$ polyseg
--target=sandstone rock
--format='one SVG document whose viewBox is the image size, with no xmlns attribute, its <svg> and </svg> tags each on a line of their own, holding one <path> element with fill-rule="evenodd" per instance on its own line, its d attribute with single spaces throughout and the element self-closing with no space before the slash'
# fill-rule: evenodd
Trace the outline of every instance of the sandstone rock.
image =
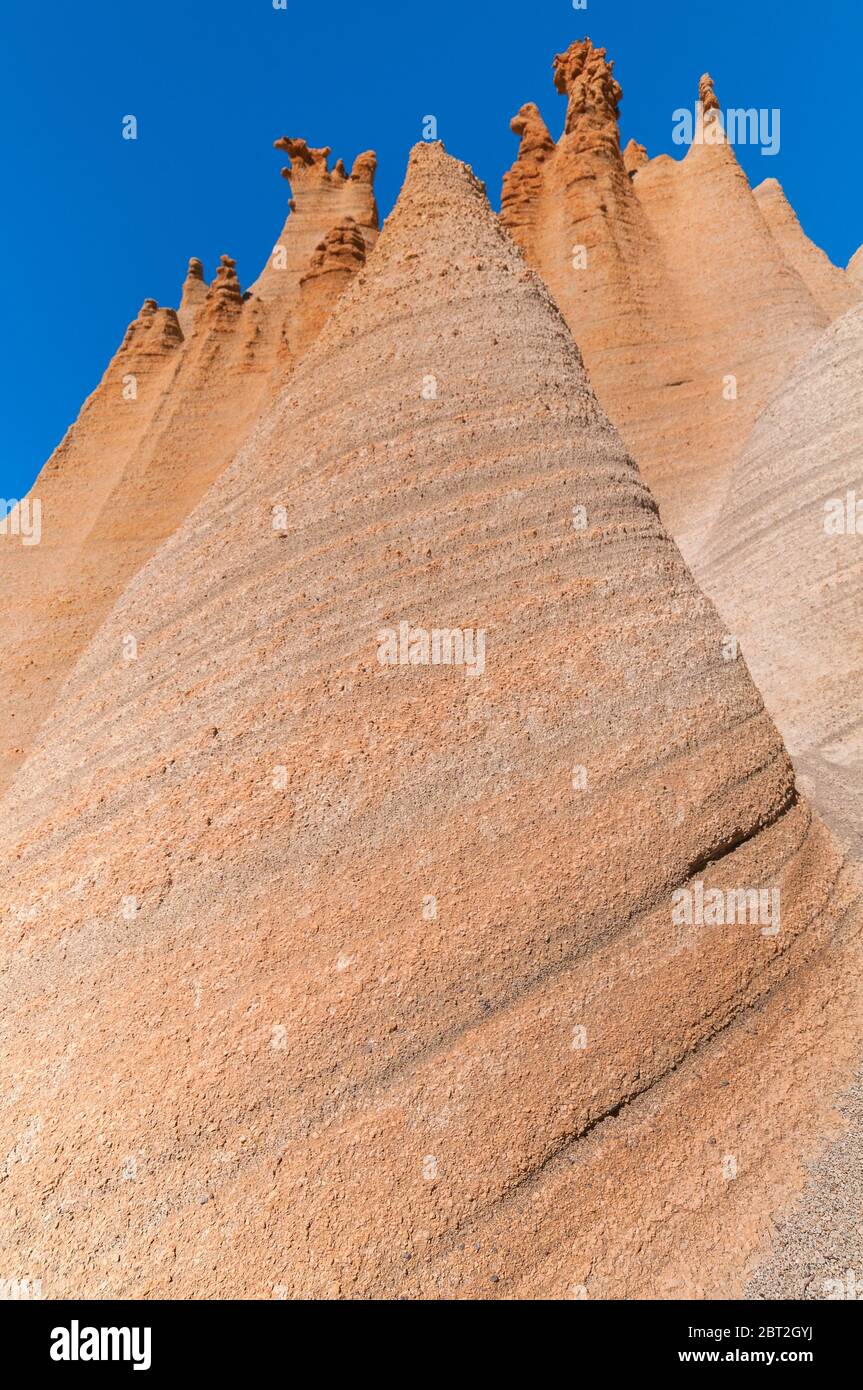
<svg viewBox="0 0 863 1390">
<path fill-rule="evenodd" d="M 554 59 L 555 86 L 569 97 L 564 132 L 552 151 L 523 136 L 518 160 L 504 180 L 501 218 L 554 294 L 583 353 L 595 390 L 632 450 L 660 504 L 663 517 L 690 560 L 694 559 L 757 413 L 797 359 L 815 342 L 828 317 L 767 225 L 731 147 L 723 138 L 719 101 L 707 74 L 698 85 L 703 108 L 696 139 L 680 162 L 663 156 L 648 161 L 643 147 L 632 142 L 621 155 L 617 119 L 621 91 L 605 53 L 585 39 Z"/>
<path fill-rule="evenodd" d="M 813 298 L 823 311 L 828 321 L 834 320 L 860 299 L 861 289 L 847 273 L 832 264 L 827 255 L 804 234 L 797 217 L 778 181 L 770 177 L 754 189 L 754 195 L 771 232 L 779 245 L 787 262 L 801 277 Z"/>
<path fill-rule="evenodd" d="M 292 190 L 291 208 L 284 229 L 263 271 L 251 288 L 253 294 L 266 302 L 276 298 L 282 302 L 285 319 L 299 296 L 299 284 L 321 239 L 331 229 L 351 216 L 360 229 L 367 249 L 371 249 L 377 236 L 378 217 L 373 188 L 376 158 L 372 151 L 357 156 L 351 175 L 347 178 L 341 161 L 331 173 L 328 168 L 329 148 L 311 149 L 305 140 L 282 136 L 273 146 L 288 155 L 290 162 L 282 171 Z"/>
<path fill-rule="evenodd" d="M 82 658 L 0 811 L 7 860 L 0 985 L 9 1042 L 0 1135 L 5 1171 L 0 1266 L 51 1270 L 50 1295 L 560 1297 L 585 1284 L 591 1296 L 733 1293 L 825 1119 L 825 1106 L 859 1048 L 858 899 L 835 846 L 795 790 L 788 756 L 741 661 L 723 659 L 723 629 L 661 524 L 652 498 L 589 387 L 578 351 L 549 295 L 501 230 L 471 172 L 434 145 L 420 145 L 380 241 L 247 445 L 129 586 Z M 782 929 L 673 926 L 672 893 L 698 880 L 724 891 L 750 884 L 782 890 Z M 487 635 L 483 675 L 457 664 L 382 665 L 383 635 L 403 623 Z M 359 250 L 349 223 L 320 252 L 310 284 Z M 123 661 L 123 635 L 135 634 L 137 659 Z"/>
<path fill-rule="evenodd" d="M 327 150 L 310 150 L 304 140 L 276 142 L 293 157 L 296 210 L 290 214 L 276 250 L 250 293 L 244 297 L 233 258 L 224 255 L 209 289 L 199 259 L 191 259 L 178 315 L 147 300 L 99 386 L 37 480 L 31 495 L 42 502 L 42 540 L 38 547 L 0 545 L 0 577 L 10 600 L 0 621 L 0 789 L 14 773 L 66 675 L 132 575 L 187 514 L 229 460 L 282 385 L 300 352 L 307 348 L 377 234 L 377 214 L 373 195 L 374 154 L 359 155 L 350 178 L 334 178 L 326 169 Z M 326 268 L 315 263 L 316 246 L 337 229 Z M 353 213 L 363 246 L 344 230 Z M 329 271 L 304 291 L 304 275 Z"/>
<path fill-rule="evenodd" d="M 87 543 L 94 524 L 152 424 L 175 371 L 183 340 L 176 313 L 147 299 L 127 331 L 104 376 L 38 478 L 27 503 L 41 508 L 41 538 L 38 545 L 25 546 L 11 534 L 0 538 L 0 574 L 4 598 L 0 636 L 0 788 L 12 777 L 69 669 L 105 614 L 122 584 L 103 590 L 98 574 L 100 558 Z"/>
<path fill-rule="evenodd" d="M 733 476 L 728 497 L 708 541 L 700 575 L 732 631 L 737 634 L 755 678 L 820 809 L 859 852 L 863 847 L 863 727 L 860 698 L 863 645 L 860 634 L 863 502 L 863 305 L 858 304 L 832 325 L 794 371 L 759 418 Z"/>
<path fill-rule="evenodd" d="M 624 165 L 627 171 L 631 176 L 640 168 L 650 160 L 645 146 L 631 138 L 624 151 Z"/>
<path fill-rule="evenodd" d="M 198 310 L 206 299 L 207 289 L 202 262 L 194 256 L 189 262 L 187 277 L 183 285 L 181 303 L 178 312 L 178 318 L 184 337 L 189 336 Z"/>
</svg>

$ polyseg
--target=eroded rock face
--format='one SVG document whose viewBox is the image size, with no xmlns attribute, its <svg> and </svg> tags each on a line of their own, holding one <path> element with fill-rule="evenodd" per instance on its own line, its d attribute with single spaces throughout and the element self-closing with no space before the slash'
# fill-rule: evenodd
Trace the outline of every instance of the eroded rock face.
<svg viewBox="0 0 863 1390">
<path fill-rule="evenodd" d="M 98 386 L 40 474 L 26 505 L 39 508 L 41 535 L 38 544 L 26 545 L 12 534 L 0 536 L 0 581 L 4 598 L 0 623 L 0 789 L 4 786 L 22 760 L 63 679 L 122 586 L 122 580 L 103 582 L 100 572 L 101 557 L 89 544 L 90 532 L 151 426 L 170 384 L 184 343 L 176 313 L 147 299 L 130 327 Z"/>
<path fill-rule="evenodd" d="M 299 302 L 285 333 L 282 348 L 286 369 L 301 358 L 318 335 L 332 310 L 333 304 L 366 262 L 367 243 L 362 230 L 352 217 L 346 217 L 344 221 L 334 226 L 313 253 L 308 270 L 301 280 Z"/>
<path fill-rule="evenodd" d="M 789 757 L 741 660 L 726 659 L 723 626 L 692 580 L 635 466 L 590 390 L 578 351 L 547 291 L 503 233 L 471 171 L 431 144 L 414 150 L 403 192 L 377 246 L 245 448 L 128 588 L 83 658 L 0 812 L 7 861 L 0 983 L 10 1042 L 0 1144 L 6 1162 L 0 1265 L 52 1269 L 52 1295 L 564 1296 L 583 1285 L 592 1296 L 733 1293 L 824 1116 L 825 1101 L 858 1054 L 860 970 L 851 967 L 861 911 L 836 847 L 795 792 Z M 725 893 L 750 885 L 781 893 L 781 930 L 674 923 L 673 894 L 698 883 Z M 323 248 L 314 278 L 357 246 L 349 224 Z M 421 634 L 447 628 L 454 662 L 436 663 Z M 413 631 L 406 664 L 389 664 L 403 622 Z M 471 643 L 472 663 L 459 665 L 453 630 Z M 123 635 L 135 635 L 138 658 L 123 661 Z"/>
<path fill-rule="evenodd" d="M 298 298 L 300 281 L 307 271 L 311 259 L 324 234 L 351 217 L 360 229 L 367 250 L 371 249 L 377 237 L 378 217 L 373 184 L 377 161 L 374 153 L 369 151 L 358 156 L 349 177 L 340 161 L 329 171 L 330 148 L 311 149 L 305 140 L 282 136 L 273 146 L 287 155 L 290 161 L 281 174 L 290 183 L 292 195 L 289 215 L 281 235 L 263 271 L 250 291 L 265 302 L 277 297 L 286 308 Z"/>
<path fill-rule="evenodd" d="M 860 303 L 833 324 L 795 370 L 760 417 L 733 476 L 727 500 L 708 540 L 701 578 L 740 641 L 755 678 L 788 743 L 806 785 L 825 815 L 859 852 L 863 851 L 863 725 L 860 700 L 863 645 L 860 623 L 863 590 L 863 307 Z"/>
<path fill-rule="evenodd" d="M 860 287 L 846 272 L 833 264 L 823 251 L 804 234 L 797 217 L 778 181 L 770 177 L 754 188 L 754 195 L 770 230 L 777 242 L 787 263 L 795 269 L 830 323 L 860 300 Z"/>
<path fill-rule="evenodd" d="M 187 276 L 183 286 L 178 318 L 184 337 L 190 335 L 197 313 L 207 296 L 207 288 L 203 265 L 199 258 L 191 257 L 189 263 Z"/>
<path fill-rule="evenodd" d="M 774 199 L 753 196 L 731 146 L 724 138 L 719 99 L 708 74 L 699 81 L 700 112 L 694 141 L 681 162 L 662 156 L 649 161 L 644 147 L 632 142 L 621 155 L 617 119 L 621 91 L 605 53 L 587 38 L 554 59 L 555 85 L 568 99 L 564 133 L 553 147 L 539 135 L 546 129 L 535 106 L 523 107 L 512 127 L 523 138 L 517 162 L 504 179 L 501 217 L 550 288 L 584 355 L 594 388 L 633 452 L 659 502 L 663 516 L 690 561 L 695 560 L 710 521 L 719 506 L 730 471 L 762 406 L 796 361 L 813 345 L 829 317 L 847 304 L 848 288 L 838 271 L 778 214 Z"/>
<path fill-rule="evenodd" d="M 0 545 L 0 581 L 9 598 L 0 625 L 0 789 L 15 772 L 68 672 L 132 575 L 184 518 L 229 461 L 282 386 L 300 353 L 306 350 L 378 233 L 373 188 L 374 154 L 360 155 L 349 178 L 342 169 L 327 172 L 327 151 L 309 150 L 305 141 L 281 139 L 276 146 L 292 155 L 293 208 L 273 254 L 252 290 L 244 297 L 233 258 L 223 255 L 213 283 L 207 287 L 201 260 L 191 258 L 178 314 L 147 300 L 97 389 L 35 483 L 31 496 L 42 506 L 42 541 L 30 551 L 19 543 Z M 315 248 L 329 236 L 346 237 L 342 247 L 332 246 L 323 276 Z M 317 275 L 315 286 L 304 289 L 304 276 Z M 355 232 L 344 233 L 353 212 Z"/>
</svg>

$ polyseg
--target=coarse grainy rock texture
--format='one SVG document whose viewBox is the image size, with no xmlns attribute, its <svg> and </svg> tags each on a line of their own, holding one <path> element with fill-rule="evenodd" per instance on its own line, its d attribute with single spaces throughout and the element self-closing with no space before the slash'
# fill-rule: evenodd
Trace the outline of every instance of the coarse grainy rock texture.
<svg viewBox="0 0 863 1390">
<path fill-rule="evenodd" d="M 844 1125 L 842 1132 L 809 1169 L 809 1180 L 802 1199 L 786 1212 L 777 1215 L 768 1254 L 747 1287 L 746 1297 L 761 1299 L 796 1299 L 842 1301 L 863 1299 L 863 1078 L 858 1078 L 840 1104 Z"/>
<path fill-rule="evenodd" d="M 659 503 L 663 518 L 690 561 L 696 557 L 710 521 L 721 503 L 728 477 L 761 407 L 834 315 L 847 307 L 857 292 L 851 281 L 808 242 L 782 196 L 754 196 L 727 136 L 711 77 L 702 77 L 693 140 L 681 161 L 662 155 L 653 159 L 633 140 L 621 154 L 618 123 L 621 90 L 604 51 L 585 38 L 554 59 L 554 85 L 568 99 L 564 132 L 555 144 L 535 104 L 524 105 L 511 124 L 521 141 L 517 162 L 504 178 L 501 217 L 531 264 L 539 270 L 560 307 L 583 354 L 595 392 L 622 433 Z"/>
<path fill-rule="evenodd" d="M 712 530 L 699 565 L 699 577 L 742 646 L 744 655 L 817 806 L 860 856 L 863 852 L 863 712 L 861 708 L 863 645 L 860 617 L 863 606 L 863 304 L 859 304 L 830 326 L 762 413 L 733 475 L 728 497 Z"/>
<path fill-rule="evenodd" d="M 414 149 L 402 195 L 378 243 L 264 420 L 196 508 L 133 579 L 80 661 L 0 809 L 6 858 L 0 989 L 6 1024 L 0 1128 L 0 1266 L 42 1279 L 46 1296 L 600 1297 L 729 1295 L 742 1290 L 777 1208 L 801 1185 L 802 1163 L 832 1125 L 830 1097 L 851 1078 L 860 1047 L 859 893 L 835 843 L 795 790 L 790 760 L 741 659 L 729 659 L 721 622 L 692 579 L 631 459 L 590 389 L 578 351 L 552 299 L 500 227 L 472 173 L 433 143 Z M 781 893 L 781 925 L 689 925 L 673 912 L 676 889 L 752 889 Z M 323 250 L 317 269 L 354 255 L 351 225 Z M 448 629 L 450 664 L 435 663 L 423 633 Z M 409 628 L 405 663 L 387 663 L 402 622 Z M 138 658 L 124 661 L 124 636 L 134 635 Z M 220 293 L 232 313 L 229 266 Z M 461 665 L 454 629 L 474 660 Z"/>
<path fill-rule="evenodd" d="M 374 154 L 360 155 L 349 177 L 340 164 L 329 173 L 326 150 L 309 150 L 305 141 L 282 138 L 275 145 L 291 156 L 292 208 L 277 245 L 252 291 L 243 294 L 233 258 L 225 255 L 209 288 L 200 259 L 191 258 L 178 313 L 147 300 L 97 388 L 37 479 L 30 496 L 41 505 L 41 542 L 29 547 L 0 534 L 0 580 L 5 601 L 0 624 L 0 789 L 5 786 L 22 760 L 70 669 L 134 573 L 184 518 L 236 452 L 263 411 L 267 410 L 293 365 L 312 342 L 378 233 L 373 190 Z"/>
</svg>

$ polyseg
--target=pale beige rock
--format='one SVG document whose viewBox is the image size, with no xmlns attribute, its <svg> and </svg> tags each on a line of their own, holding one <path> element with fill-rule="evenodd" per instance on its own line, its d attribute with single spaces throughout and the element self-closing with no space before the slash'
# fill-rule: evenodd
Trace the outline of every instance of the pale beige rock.
<svg viewBox="0 0 863 1390">
<path fill-rule="evenodd" d="M 635 467 L 590 390 L 577 349 L 548 293 L 503 233 L 470 171 L 430 144 L 414 150 L 403 194 L 373 253 L 237 458 L 129 586 L 80 661 L 0 811 L 6 860 L 0 991 L 8 1028 L 0 1116 L 0 1267 L 42 1273 L 46 1295 L 511 1297 L 728 1294 L 740 1290 L 775 1205 L 800 1182 L 800 1160 L 826 1129 L 830 1096 L 856 1059 L 860 1040 L 859 900 L 835 846 L 795 792 L 789 758 L 741 661 L 724 659 L 723 626 L 692 580 Z M 752 884 L 781 890 L 781 929 L 674 926 L 672 892 L 693 879 L 727 891 Z M 400 623 L 486 632 L 484 674 L 455 665 L 381 665 L 383 630 Z M 318 273 L 356 246 L 350 224 L 321 250 Z M 123 662 L 122 638 L 135 633 L 138 659 Z M 226 315 L 232 313 L 230 265 L 221 278 Z"/>
</svg>

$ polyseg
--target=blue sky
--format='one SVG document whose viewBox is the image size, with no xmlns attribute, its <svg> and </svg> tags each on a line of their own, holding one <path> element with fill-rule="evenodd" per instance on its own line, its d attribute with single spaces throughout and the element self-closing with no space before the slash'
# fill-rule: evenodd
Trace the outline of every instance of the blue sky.
<svg viewBox="0 0 863 1390">
<path fill-rule="evenodd" d="M 782 151 L 771 159 L 748 147 L 737 151 L 753 183 L 771 174 L 781 180 L 808 234 L 842 265 L 863 239 L 859 171 L 847 161 L 857 144 L 857 66 L 863 42 L 863 6 L 853 0 L 590 0 L 582 12 L 569 0 L 424 0 L 288 0 L 284 12 L 267 0 L 88 0 L 83 4 L 14 0 L 4 7 L 5 42 L 0 60 L 0 113 L 4 133 L 6 214 L 0 223 L 5 314 L 1 369 L 4 445 L 0 458 L 0 498 L 21 497 L 92 389 L 145 296 L 176 306 L 188 256 L 201 256 L 209 280 L 222 251 L 235 256 L 243 285 L 253 281 L 282 224 L 287 198 L 272 140 L 280 134 L 302 136 L 349 161 L 367 147 L 379 153 L 377 192 L 382 215 L 392 207 L 402 181 L 408 150 L 421 137 L 423 116 L 432 113 L 449 152 L 472 163 L 498 207 L 501 177 L 518 149 L 508 120 L 525 100 L 537 101 L 555 137 L 563 126 L 564 102 L 553 90 L 552 56 L 585 34 L 608 49 L 623 89 L 622 133 L 645 142 L 650 153 L 682 153 L 671 141 L 673 109 L 695 102 L 699 74 L 711 71 L 722 106 L 780 107 Z M 138 141 L 121 139 L 122 117 L 137 116 Z"/>
</svg>

